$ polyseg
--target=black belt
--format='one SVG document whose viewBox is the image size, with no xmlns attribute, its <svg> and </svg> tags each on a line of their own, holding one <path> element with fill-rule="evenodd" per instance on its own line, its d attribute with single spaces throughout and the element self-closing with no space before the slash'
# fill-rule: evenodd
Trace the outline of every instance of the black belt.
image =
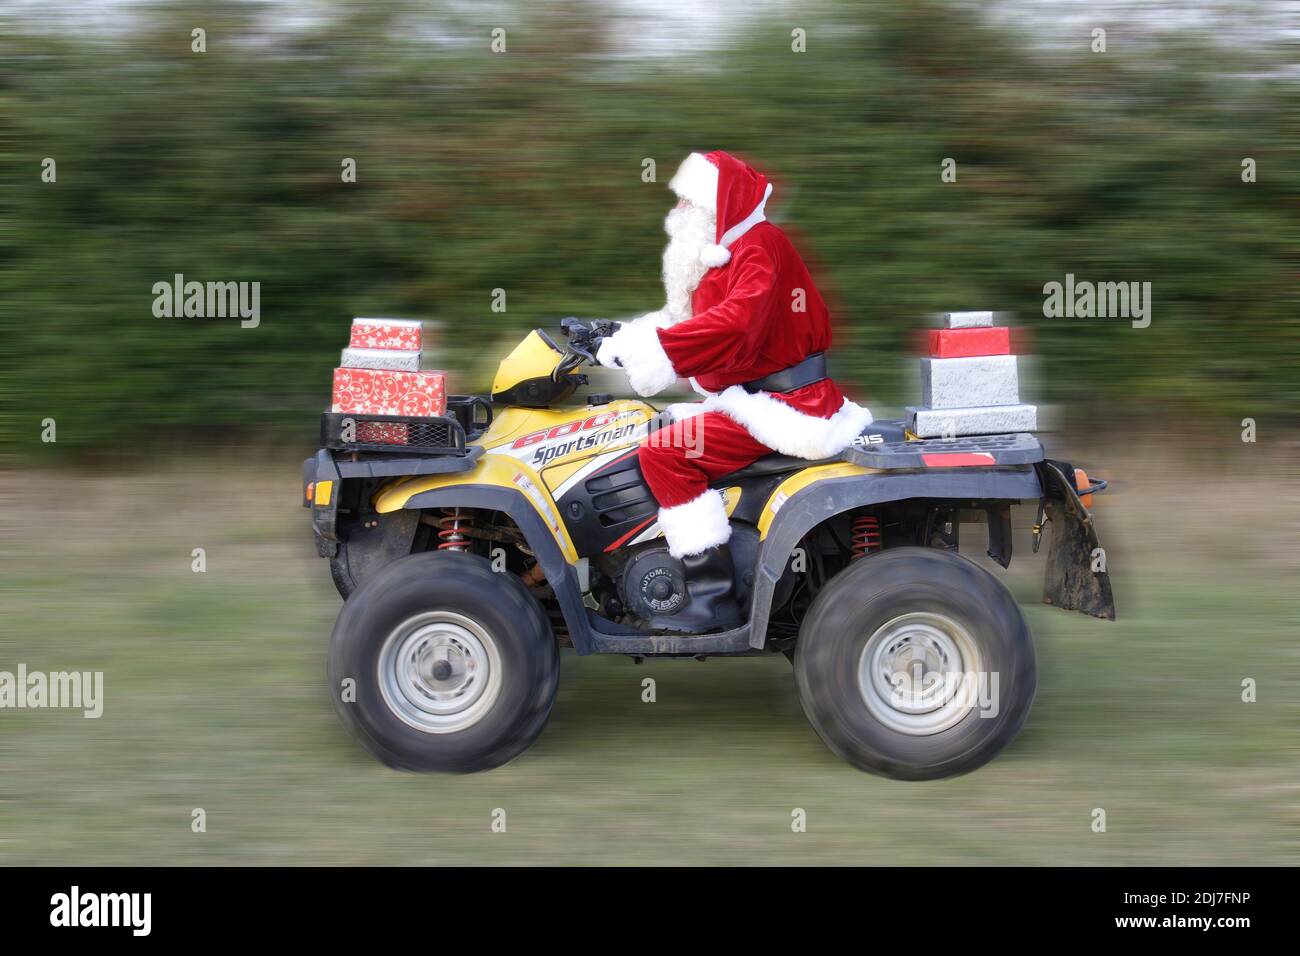
<svg viewBox="0 0 1300 956">
<path fill-rule="evenodd" d="M 742 383 L 741 387 L 747 392 L 752 393 L 760 391 L 785 393 L 813 384 L 827 378 L 824 353 L 814 353 L 795 365 L 753 381 Z"/>
</svg>

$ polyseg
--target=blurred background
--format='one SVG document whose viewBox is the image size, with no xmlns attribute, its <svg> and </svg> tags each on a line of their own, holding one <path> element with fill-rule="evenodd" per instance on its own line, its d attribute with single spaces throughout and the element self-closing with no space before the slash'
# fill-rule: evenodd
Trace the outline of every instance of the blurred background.
<svg viewBox="0 0 1300 956">
<path fill-rule="evenodd" d="M 107 704 L 98 722 L 67 712 L 0 711 L 0 863 L 485 862 L 1294 863 L 1300 707 L 1296 430 L 1300 394 L 1299 3 L 1269 2 L 828 2 L 148 3 L 119 3 L 8 2 L 0 16 L 0 449 L 4 469 L 0 668 L 105 670 Z M 496 362 L 524 330 L 569 316 L 622 318 L 658 307 L 667 180 L 689 150 L 737 151 L 776 179 L 771 217 L 794 234 L 837 317 L 833 373 L 879 416 L 915 402 L 916 335 L 939 310 L 1011 311 L 1036 357 L 1032 400 L 1056 409 L 1049 450 L 1113 481 L 1099 508 L 1121 620 L 1112 625 L 1035 608 L 1043 562 L 1020 539 L 1008 581 L 1026 603 L 1042 656 L 1039 700 L 1020 741 L 974 776 L 921 787 L 868 778 L 838 763 L 803 722 L 785 659 L 655 665 L 568 656 L 553 722 L 532 751 L 504 769 L 469 779 L 403 777 L 370 763 L 336 725 L 324 685 L 324 647 L 339 604 L 299 506 L 298 462 L 314 450 L 318 418 L 353 315 L 389 315 L 437 322 L 437 357 L 458 391 L 485 391 Z M 1070 273 L 1080 280 L 1152 283 L 1151 323 L 1043 316 L 1044 285 Z M 155 317 L 153 285 L 186 280 L 260 282 L 260 320 Z M 488 832 L 491 809 L 509 809 L 511 839 Z M 1110 807 L 1110 833 L 1092 834 L 1090 811 Z M 642 677 L 660 680 L 659 704 L 640 702 Z M 794 806 L 810 810 L 809 833 L 789 833 Z M 190 832 L 191 807 L 209 810 L 208 834 Z M 1260 682 L 1257 703 L 1240 701 L 1245 677 Z M 190 570 L 195 547 L 208 553 L 206 573 Z"/>
</svg>

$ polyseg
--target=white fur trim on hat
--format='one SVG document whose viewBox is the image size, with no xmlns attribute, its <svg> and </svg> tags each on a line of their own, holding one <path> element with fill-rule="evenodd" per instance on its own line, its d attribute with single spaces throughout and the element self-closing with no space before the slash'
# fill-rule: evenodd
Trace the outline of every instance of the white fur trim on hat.
<svg viewBox="0 0 1300 956">
<path fill-rule="evenodd" d="M 677 506 L 661 508 L 658 513 L 658 522 L 668 545 L 669 553 L 674 557 L 681 558 L 697 554 L 728 541 L 732 531 L 726 511 L 725 497 L 717 490 L 708 490 L 692 500 Z"/>
<path fill-rule="evenodd" d="M 682 163 L 669 183 L 669 187 L 676 195 L 689 201 L 695 205 L 716 212 L 717 194 L 719 174 L 717 169 L 703 154 L 692 152 Z"/>
<path fill-rule="evenodd" d="M 755 439 L 780 453 L 810 460 L 834 457 L 850 445 L 873 420 L 870 411 L 846 399 L 840 409 L 828 419 L 806 414 L 765 392 L 748 393 L 740 385 L 733 385 L 703 402 L 705 410 L 722 412 L 746 428 Z"/>
<path fill-rule="evenodd" d="M 765 205 L 772 193 L 773 186 L 769 183 L 765 189 L 763 198 L 744 220 L 734 225 L 723 234 L 719 243 L 706 245 L 700 253 L 700 261 L 709 268 L 725 265 L 731 258 L 729 247 L 756 225 L 765 221 Z"/>
<path fill-rule="evenodd" d="M 622 325 L 614 335 L 605 339 L 599 353 L 599 359 L 603 365 L 615 360 L 626 372 L 631 386 L 639 395 L 649 397 L 673 385 L 678 377 L 658 338 L 658 329 L 670 323 L 662 312 L 654 312 Z"/>
</svg>

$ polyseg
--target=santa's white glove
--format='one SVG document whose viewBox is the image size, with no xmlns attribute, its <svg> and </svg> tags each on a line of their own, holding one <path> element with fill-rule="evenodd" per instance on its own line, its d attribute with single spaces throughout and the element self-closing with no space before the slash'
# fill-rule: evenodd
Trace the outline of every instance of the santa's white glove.
<svg viewBox="0 0 1300 956">
<path fill-rule="evenodd" d="M 616 349 L 613 340 L 613 335 L 603 338 L 595 356 L 599 364 L 607 368 L 620 368 L 621 366 L 617 360 Z"/>
<path fill-rule="evenodd" d="M 662 312 L 654 312 L 622 325 L 618 331 L 603 340 L 597 354 L 597 360 L 606 367 L 621 367 L 627 373 L 630 385 L 637 394 L 647 397 L 654 395 L 670 387 L 678 377 L 659 340 L 657 330 L 669 326 L 671 320 Z"/>
</svg>

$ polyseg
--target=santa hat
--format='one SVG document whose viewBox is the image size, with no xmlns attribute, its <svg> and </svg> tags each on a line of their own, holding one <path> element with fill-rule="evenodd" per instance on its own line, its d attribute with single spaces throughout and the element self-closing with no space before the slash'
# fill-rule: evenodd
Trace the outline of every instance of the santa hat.
<svg viewBox="0 0 1300 956">
<path fill-rule="evenodd" d="M 734 156 L 722 151 L 713 151 L 706 153 L 692 153 L 683 161 L 668 187 L 678 196 L 715 213 L 716 221 L 715 243 L 706 246 L 699 257 L 706 266 L 715 267 L 727 263 L 731 257 L 729 247 L 755 225 L 765 220 L 764 206 L 772 191 L 772 186 L 765 176 Z"/>
</svg>

